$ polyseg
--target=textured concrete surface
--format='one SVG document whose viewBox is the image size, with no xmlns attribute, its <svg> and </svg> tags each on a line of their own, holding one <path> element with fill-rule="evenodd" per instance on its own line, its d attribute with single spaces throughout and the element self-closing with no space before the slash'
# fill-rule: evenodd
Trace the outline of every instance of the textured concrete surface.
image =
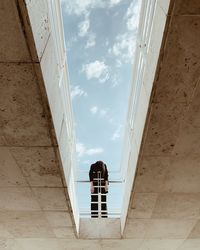
<svg viewBox="0 0 200 250">
<path fill-rule="evenodd" d="M 132 197 L 130 205 L 126 227 L 124 233 L 124 238 L 142 238 L 145 242 L 140 249 L 162 249 L 195 250 L 200 249 L 200 228 L 199 224 L 200 212 L 200 165 L 199 161 L 200 149 L 199 141 L 200 137 L 200 54 L 199 46 L 200 40 L 200 1 L 174 0 L 171 4 L 171 11 L 168 17 L 168 27 L 166 30 L 155 79 L 149 108 L 149 112 L 142 144 L 135 182 L 132 192 Z"/>
<path fill-rule="evenodd" d="M 71 239 L 75 238 L 73 223 L 71 218 L 67 191 L 63 181 L 62 173 L 57 154 L 57 144 L 54 138 L 53 129 L 48 108 L 48 103 L 46 99 L 41 75 L 39 75 L 39 61 L 43 51 L 38 53 L 38 58 L 32 56 L 29 51 L 34 47 L 30 44 L 31 32 L 26 34 L 22 17 L 26 17 L 27 13 L 22 11 L 23 7 L 23 1 L 7 0 L 0 1 L 0 114 L 0 250 L 30 249 L 60 249 L 64 249 L 65 242 L 57 243 L 57 239 Z M 46 49 L 42 42 L 41 49 Z M 45 7 L 40 10 L 45 12 Z M 45 31 L 47 27 L 42 27 Z M 42 1 L 34 1 L 38 3 Z"/>
<path fill-rule="evenodd" d="M 112 238 L 113 239 L 117 239 L 121 238 L 121 226 L 120 219 L 118 218 L 97 218 L 93 219 L 89 218 L 81 218 L 80 221 L 80 231 L 79 238 L 84 239 L 100 239 L 98 238 L 108 239 Z"/>
<path fill-rule="evenodd" d="M 18 1 L 12 0 L 1 0 L 0 5 L 0 20 L 2 29 L 0 31 L 0 134 L 0 250 L 37 250 L 101 249 L 168 250 L 200 250 L 200 244 L 200 156 L 199 152 L 200 126 L 200 81 L 200 52 L 199 48 L 200 30 L 200 4 L 198 0 L 174 0 L 168 20 L 168 27 L 165 36 L 151 103 L 148 122 L 146 127 L 136 179 L 123 239 L 95 240 L 78 240 L 75 235 L 66 196 L 66 191 L 62 183 L 61 172 L 56 155 L 57 145 L 52 138 L 52 129 L 45 102 L 35 70 L 42 56 L 49 30 L 42 27 L 45 31 L 44 40 L 41 44 L 37 61 L 32 62 L 27 41 L 24 35 L 23 23 L 19 15 Z M 159 3 L 165 11 L 165 1 L 160 0 Z M 34 6 L 40 4 L 38 0 Z M 27 1 L 29 5 L 34 1 Z M 45 12 L 45 5 L 41 11 Z"/>
</svg>

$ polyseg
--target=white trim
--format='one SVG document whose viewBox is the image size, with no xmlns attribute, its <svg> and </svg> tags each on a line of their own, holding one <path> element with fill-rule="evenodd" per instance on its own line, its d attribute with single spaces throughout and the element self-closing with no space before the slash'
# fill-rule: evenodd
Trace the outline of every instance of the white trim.
<svg viewBox="0 0 200 250">
<path fill-rule="evenodd" d="M 157 65 L 158 58 L 165 25 L 166 19 L 166 14 L 158 3 L 158 0 L 147 0 L 142 2 L 137 40 L 137 44 L 133 68 L 133 76 L 131 89 L 129 98 L 129 102 L 125 134 L 124 139 L 124 144 L 121 165 L 120 169 L 125 180 L 123 187 L 124 197 L 122 210 L 121 223 L 121 230 L 123 232 L 127 215 L 130 197 L 136 170 L 137 163 L 142 137 L 146 117 L 150 98 L 150 94 L 152 87 L 156 68 L 150 72 L 147 66 L 147 61 L 154 65 Z M 145 86 L 148 86 L 148 91 L 146 91 Z M 157 31 L 158 21 L 160 24 Z M 149 74 L 149 79 L 145 76 Z M 157 40 L 153 39 L 156 35 Z M 166 2 L 170 2 L 170 0 L 166 0 Z M 152 82 L 148 82 L 150 78 Z M 156 52 L 154 48 L 156 47 Z"/>
</svg>

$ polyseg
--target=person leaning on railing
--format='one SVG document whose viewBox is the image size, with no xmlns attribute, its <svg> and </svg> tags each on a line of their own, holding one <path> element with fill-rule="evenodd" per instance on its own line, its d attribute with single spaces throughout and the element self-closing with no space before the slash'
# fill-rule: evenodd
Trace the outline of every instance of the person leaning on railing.
<svg viewBox="0 0 200 250">
<path fill-rule="evenodd" d="M 91 217 L 94 218 L 98 217 L 99 213 L 102 217 L 107 217 L 107 208 L 106 197 L 106 193 L 108 193 L 108 183 L 109 185 L 108 178 L 108 173 L 106 164 L 102 161 L 97 161 L 97 162 L 91 165 L 90 167 L 89 176 L 90 181 L 91 199 Z M 98 203 L 102 204 L 99 208 Z M 101 211 L 100 212 L 100 213 L 97 212 Z"/>
</svg>

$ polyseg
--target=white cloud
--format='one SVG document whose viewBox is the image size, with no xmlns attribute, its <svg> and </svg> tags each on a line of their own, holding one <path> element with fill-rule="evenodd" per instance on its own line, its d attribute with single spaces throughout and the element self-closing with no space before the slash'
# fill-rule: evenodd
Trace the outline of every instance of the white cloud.
<svg viewBox="0 0 200 250">
<path fill-rule="evenodd" d="M 88 14 L 91 9 L 97 8 L 101 8 L 105 6 L 105 5 L 104 1 L 100 0 L 75 0 L 71 1 L 67 0 L 62 0 L 63 6 L 64 4 L 64 9 L 67 13 L 72 15 L 73 14 L 77 15 Z"/>
<path fill-rule="evenodd" d="M 127 25 L 128 30 L 136 30 L 138 28 L 139 22 L 139 18 L 141 3 L 141 1 L 137 0 L 135 1 L 133 1 L 130 5 L 126 13 Z"/>
<path fill-rule="evenodd" d="M 90 108 L 90 112 L 94 115 L 98 115 L 100 118 L 104 117 L 108 114 L 108 110 L 106 109 L 100 109 L 96 106 L 94 106 Z"/>
<path fill-rule="evenodd" d="M 127 27 L 129 30 L 133 30 L 137 29 L 139 24 L 139 20 L 137 19 L 133 16 L 127 20 Z"/>
<path fill-rule="evenodd" d="M 76 36 L 73 36 L 75 37 L 71 37 L 68 41 L 67 39 L 66 44 L 67 51 L 69 51 L 73 45 L 73 44 L 77 42 L 77 40 L 78 40 Z"/>
<path fill-rule="evenodd" d="M 122 1 L 122 0 L 84 0 L 75 0 L 71 1 L 67 0 L 61 0 L 63 6 L 65 11 L 69 14 L 71 15 L 73 14 L 78 15 L 82 15 L 89 14 L 92 9 L 101 8 L 111 8 Z"/>
<path fill-rule="evenodd" d="M 95 148 L 89 148 L 89 149 L 82 143 L 77 143 L 76 146 L 76 151 L 78 155 L 79 159 L 80 158 L 86 155 L 92 156 L 91 155 L 99 154 L 103 153 L 104 149 L 103 151 L 103 148 L 99 147 Z"/>
<path fill-rule="evenodd" d="M 109 78 L 109 68 L 103 61 L 99 61 L 97 60 L 88 64 L 83 65 L 82 68 L 82 72 L 85 72 L 87 79 L 89 80 L 93 78 L 99 79 L 99 82 L 104 82 L 108 80 Z"/>
<path fill-rule="evenodd" d="M 93 115 L 97 113 L 98 109 L 98 107 L 94 106 L 90 109 L 90 111 Z"/>
<path fill-rule="evenodd" d="M 113 45 L 108 51 L 110 53 L 117 57 L 117 65 L 115 66 L 120 67 L 121 65 L 120 60 L 122 60 L 125 62 L 129 62 L 133 60 L 134 52 L 135 54 L 136 38 L 136 32 L 133 32 L 137 30 L 139 23 L 139 16 L 140 12 L 141 2 L 140 0 L 135 0 L 134 2 L 133 0 L 127 10 L 125 17 L 124 17 L 126 21 L 127 27 L 128 30 L 133 31 L 131 32 L 126 32 L 117 36 Z"/>
<path fill-rule="evenodd" d="M 86 165 L 90 164 L 90 161 L 89 160 L 85 160 L 84 162 L 83 160 L 83 164 L 88 164 Z"/>
<path fill-rule="evenodd" d="M 114 88 L 119 85 L 119 81 L 116 75 L 113 75 L 111 81 L 112 83 L 111 88 Z"/>
<path fill-rule="evenodd" d="M 102 118 L 106 116 L 107 116 L 108 112 L 108 109 L 101 109 L 96 106 L 94 106 L 90 108 L 90 113 L 91 111 L 92 115 L 96 115 L 100 118 Z"/>
<path fill-rule="evenodd" d="M 120 124 L 118 127 L 114 132 L 111 138 L 111 140 L 115 141 L 116 140 L 120 138 L 122 133 L 122 127 Z"/>
<path fill-rule="evenodd" d="M 85 144 L 79 143 L 77 143 L 76 146 L 76 151 L 79 157 L 82 157 L 85 153 L 86 149 L 84 145 Z"/>
<path fill-rule="evenodd" d="M 107 112 L 107 110 L 103 109 L 101 109 L 99 113 L 100 116 L 102 117 L 106 116 Z"/>
<path fill-rule="evenodd" d="M 123 33 L 125 34 L 121 34 L 116 37 L 115 42 L 112 47 L 108 51 L 116 57 L 117 57 L 118 61 L 118 62 L 123 59 L 123 61 L 128 62 L 132 61 L 133 59 L 134 51 L 135 53 L 136 38 L 135 34 Z"/>
<path fill-rule="evenodd" d="M 133 15 L 138 15 L 139 11 L 140 11 L 141 1 L 139 0 L 135 0 L 134 2 L 133 0 L 127 10 L 126 15 L 128 17 L 132 16 Z"/>
<path fill-rule="evenodd" d="M 112 7 L 120 3 L 122 0 L 110 0 L 110 7 Z"/>
<path fill-rule="evenodd" d="M 87 95 L 87 93 L 82 89 L 81 89 L 79 85 L 75 85 L 77 86 L 71 86 L 70 91 L 71 89 L 71 95 L 72 99 L 73 99 L 78 96 L 80 96 L 78 97 L 82 96 L 86 97 Z"/>
<path fill-rule="evenodd" d="M 86 49 L 91 47 L 95 46 L 96 42 L 96 36 L 95 35 L 91 33 L 91 34 L 88 35 L 88 39 L 85 47 Z"/>
<path fill-rule="evenodd" d="M 103 148 L 90 148 L 92 149 L 88 149 L 86 152 L 87 155 L 91 155 L 100 154 L 103 152 Z"/>
<path fill-rule="evenodd" d="M 87 17 L 85 20 L 79 23 L 78 27 L 79 31 L 78 35 L 81 37 L 83 37 L 87 35 L 90 25 L 90 21 Z"/>
<path fill-rule="evenodd" d="M 115 124 L 114 119 L 113 118 L 109 118 L 109 120 L 108 120 L 110 124 Z"/>
<path fill-rule="evenodd" d="M 116 67 L 120 68 L 122 65 L 122 63 L 120 59 L 117 59 L 116 62 Z"/>
</svg>

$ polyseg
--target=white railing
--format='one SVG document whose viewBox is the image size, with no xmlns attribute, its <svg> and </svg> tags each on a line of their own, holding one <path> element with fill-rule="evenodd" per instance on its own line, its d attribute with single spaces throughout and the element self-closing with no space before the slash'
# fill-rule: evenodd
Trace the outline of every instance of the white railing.
<svg viewBox="0 0 200 250">
<path fill-rule="evenodd" d="M 98 217 L 103 217 L 104 212 L 106 212 L 107 217 L 110 218 L 120 218 L 121 213 L 122 199 L 122 181 L 116 180 L 110 180 L 109 183 L 109 189 L 107 194 L 102 193 L 100 192 L 92 194 L 90 192 L 90 184 L 89 180 L 78 180 L 77 182 L 78 186 L 79 206 L 80 218 L 91 218 L 91 217 L 93 213 L 91 212 L 96 212 L 98 215 Z M 95 204 L 96 202 L 98 205 L 98 209 L 93 211 L 92 211 L 91 206 L 91 204 Z M 97 201 L 91 201 L 91 195 L 95 196 L 99 196 L 98 197 Z M 107 205 L 106 211 L 101 209 L 102 208 L 101 204 L 103 204 L 106 203 Z M 106 202 L 102 201 L 101 202 L 102 195 L 106 195 L 107 202 L 106 200 Z M 99 189 L 100 185 L 98 185 Z"/>
</svg>

